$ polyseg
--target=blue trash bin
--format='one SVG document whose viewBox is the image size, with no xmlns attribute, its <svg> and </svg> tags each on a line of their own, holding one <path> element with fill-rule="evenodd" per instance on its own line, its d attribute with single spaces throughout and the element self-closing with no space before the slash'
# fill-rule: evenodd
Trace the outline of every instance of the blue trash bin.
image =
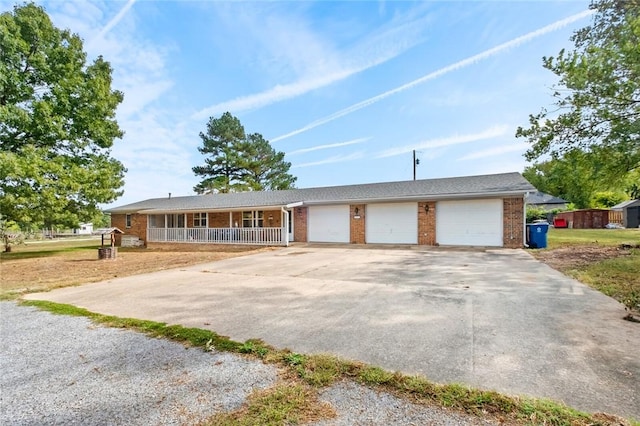
<svg viewBox="0 0 640 426">
<path fill-rule="evenodd" d="M 527 224 L 527 241 L 530 248 L 547 248 L 547 236 L 549 225 L 548 223 L 535 223 L 533 224 Z"/>
</svg>

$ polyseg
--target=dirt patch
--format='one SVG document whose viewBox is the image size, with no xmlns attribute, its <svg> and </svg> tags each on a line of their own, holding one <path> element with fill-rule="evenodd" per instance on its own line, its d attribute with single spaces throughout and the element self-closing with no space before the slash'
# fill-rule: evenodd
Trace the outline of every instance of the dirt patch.
<svg viewBox="0 0 640 426">
<path fill-rule="evenodd" d="M 574 269 L 585 267 L 604 260 L 624 256 L 628 256 L 632 253 L 625 248 L 597 245 L 581 245 L 577 246 L 564 247 L 548 250 L 532 251 L 533 256 L 555 269 L 564 272 Z"/>
<path fill-rule="evenodd" d="M 161 250 L 145 249 L 127 249 L 119 248 L 117 259 L 111 260 L 98 260 L 97 249 L 91 249 L 59 253 L 49 256 L 12 259 L 2 259 L 1 266 L 0 292 L 5 294 L 9 292 L 21 293 L 101 281 L 117 277 L 121 277 L 215 261 L 274 249 L 276 248 L 265 248 L 229 246 L 230 247 L 219 247 L 214 251 Z"/>
</svg>

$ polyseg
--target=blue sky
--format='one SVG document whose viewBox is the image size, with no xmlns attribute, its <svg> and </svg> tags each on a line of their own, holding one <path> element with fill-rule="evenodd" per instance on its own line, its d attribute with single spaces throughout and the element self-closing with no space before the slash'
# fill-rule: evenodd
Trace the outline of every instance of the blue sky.
<svg viewBox="0 0 640 426">
<path fill-rule="evenodd" d="M 561 48 L 571 48 L 570 34 L 589 23 L 588 1 L 442 1 L 420 2 L 378 1 L 219 2 L 215 1 L 55 1 L 42 3 L 57 27 L 68 28 L 83 37 L 90 59 L 102 54 L 114 67 L 113 87 L 125 92 L 125 99 L 116 116 L 126 135 L 115 142 L 112 154 L 128 167 L 124 195 L 112 205 L 120 205 L 148 198 L 193 194 L 193 187 L 198 181 L 190 169 L 205 159 L 196 151 L 201 142 L 198 133 L 204 130 L 209 117 L 229 111 L 240 119 L 248 133 L 259 132 L 278 150 L 286 153 L 299 188 L 412 179 L 412 149 L 416 149 L 421 162 L 416 171 L 418 179 L 519 171 L 527 165 L 522 156 L 527 146 L 514 136 L 517 126 L 527 124 L 529 114 L 552 106 L 551 89 L 557 78 L 542 67 L 542 56 L 556 55 Z M 0 10 L 9 10 L 15 3 L 0 0 Z"/>
</svg>

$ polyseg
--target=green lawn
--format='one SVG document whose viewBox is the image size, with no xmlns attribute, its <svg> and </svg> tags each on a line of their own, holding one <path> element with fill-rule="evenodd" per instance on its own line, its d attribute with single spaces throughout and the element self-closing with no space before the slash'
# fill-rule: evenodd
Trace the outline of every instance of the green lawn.
<svg viewBox="0 0 640 426">
<path fill-rule="evenodd" d="M 548 235 L 548 248 L 552 249 L 555 248 L 573 245 L 585 245 L 596 244 L 610 246 L 616 246 L 623 244 L 640 245 L 640 229 L 562 229 L 550 228 Z"/>
<path fill-rule="evenodd" d="M 617 247 L 626 244 L 636 247 L 627 252 L 628 254 L 591 262 L 576 267 L 572 266 L 558 268 L 562 272 L 619 301 L 636 312 L 640 312 L 640 248 L 640 229 L 558 229 L 550 228 L 548 236 L 548 249 L 552 250 L 564 247 L 575 247 L 574 253 L 581 253 L 580 247 L 607 246 Z M 619 252 L 625 253 L 626 249 Z"/>
</svg>

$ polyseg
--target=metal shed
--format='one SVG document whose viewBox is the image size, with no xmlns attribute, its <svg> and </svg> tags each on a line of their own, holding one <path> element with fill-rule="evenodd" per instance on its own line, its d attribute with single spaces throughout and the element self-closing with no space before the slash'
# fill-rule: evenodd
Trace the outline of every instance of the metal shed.
<svg viewBox="0 0 640 426">
<path fill-rule="evenodd" d="M 611 208 L 612 211 L 618 211 L 622 212 L 622 225 L 626 228 L 636 228 L 640 227 L 640 199 L 635 200 L 630 200 L 620 203 L 616 205 Z"/>
</svg>

